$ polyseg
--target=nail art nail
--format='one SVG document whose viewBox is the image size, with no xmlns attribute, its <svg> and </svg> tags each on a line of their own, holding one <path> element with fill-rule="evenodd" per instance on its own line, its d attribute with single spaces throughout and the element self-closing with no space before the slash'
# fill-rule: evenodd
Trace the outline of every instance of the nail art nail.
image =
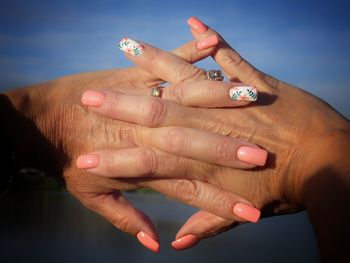
<svg viewBox="0 0 350 263">
<path fill-rule="evenodd" d="M 260 210 L 257 209 L 249 205 L 242 203 L 238 203 L 234 206 L 233 211 L 233 213 L 237 216 L 248 221 L 253 223 L 257 223 L 259 220 L 261 214 Z"/>
<path fill-rule="evenodd" d="M 133 56 L 140 56 L 143 52 L 144 50 L 144 46 L 137 42 L 129 38 L 126 37 L 122 39 L 119 44 L 119 48 L 124 52 Z"/>
<path fill-rule="evenodd" d="M 105 97 L 104 93 L 96 91 L 87 91 L 83 93 L 82 99 L 82 103 L 85 105 L 89 106 L 98 107 L 102 105 Z"/>
<path fill-rule="evenodd" d="M 154 252 L 158 253 L 159 249 L 159 243 L 156 241 L 151 237 L 149 235 L 142 231 L 141 231 L 137 234 L 137 238 L 142 245 Z"/>
<path fill-rule="evenodd" d="M 190 17 L 187 21 L 188 25 L 195 31 L 200 34 L 201 34 L 205 33 L 208 29 L 207 26 L 202 23 L 198 18 L 194 17 Z"/>
<path fill-rule="evenodd" d="M 177 250 L 181 250 L 189 248 L 195 246 L 199 241 L 199 240 L 195 235 L 191 234 L 189 235 L 183 236 L 183 237 L 176 240 L 172 242 L 172 247 Z"/>
<path fill-rule="evenodd" d="M 197 46 L 198 50 L 203 50 L 214 46 L 217 45 L 219 40 L 218 39 L 217 35 L 213 35 L 201 40 L 197 43 Z"/>
<path fill-rule="evenodd" d="M 255 88 L 248 86 L 239 86 L 230 89 L 229 94 L 231 99 L 237 101 L 256 101 L 258 96 L 256 88 Z"/>
<path fill-rule="evenodd" d="M 237 151 L 237 158 L 241 161 L 251 164 L 260 166 L 264 166 L 266 162 L 268 154 L 267 151 L 259 148 L 255 148 L 247 146 L 241 146 Z"/>
<path fill-rule="evenodd" d="M 81 169 L 85 169 L 94 168 L 98 166 L 99 162 L 99 158 L 97 155 L 91 154 L 87 154 L 89 155 L 82 155 L 78 157 L 76 163 L 77 167 Z"/>
</svg>

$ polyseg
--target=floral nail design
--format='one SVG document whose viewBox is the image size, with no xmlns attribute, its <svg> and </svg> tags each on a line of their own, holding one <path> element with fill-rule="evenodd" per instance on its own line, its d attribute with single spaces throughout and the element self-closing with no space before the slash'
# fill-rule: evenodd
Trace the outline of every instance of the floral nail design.
<svg viewBox="0 0 350 263">
<path fill-rule="evenodd" d="M 257 99 L 257 89 L 249 86 L 239 86 L 231 89 L 230 88 L 229 94 L 232 100 L 241 101 L 256 101 Z"/>
<path fill-rule="evenodd" d="M 133 40 L 129 38 L 126 37 L 122 39 L 119 44 L 119 48 L 126 53 L 131 55 L 134 56 L 139 56 L 143 53 L 144 49 L 144 46 Z"/>
</svg>

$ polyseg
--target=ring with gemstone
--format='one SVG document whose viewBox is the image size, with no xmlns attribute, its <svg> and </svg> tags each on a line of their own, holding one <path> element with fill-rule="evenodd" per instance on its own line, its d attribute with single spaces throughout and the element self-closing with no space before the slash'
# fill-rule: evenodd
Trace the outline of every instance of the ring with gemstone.
<svg viewBox="0 0 350 263">
<path fill-rule="evenodd" d="M 222 70 L 211 70 L 207 71 L 207 76 L 208 80 L 219 81 L 223 81 L 224 79 L 224 77 L 221 71 Z"/>
<path fill-rule="evenodd" d="M 151 96 L 159 98 L 161 98 L 162 92 L 162 90 L 160 90 L 164 87 L 160 86 L 155 86 L 157 87 L 153 87 L 151 90 Z"/>
</svg>

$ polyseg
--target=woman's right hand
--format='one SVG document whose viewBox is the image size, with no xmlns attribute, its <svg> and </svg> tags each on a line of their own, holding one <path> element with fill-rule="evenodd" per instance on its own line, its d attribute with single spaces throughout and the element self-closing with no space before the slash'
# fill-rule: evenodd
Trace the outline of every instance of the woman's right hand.
<svg viewBox="0 0 350 263">
<path fill-rule="evenodd" d="M 259 90 L 259 99 L 254 106 L 237 109 L 192 109 L 191 119 L 184 126 L 212 131 L 228 136 L 243 138 L 262 146 L 270 152 L 267 169 L 262 168 L 240 171 L 225 167 L 192 163 L 195 167 L 205 167 L 202 171 L 195 174 L 186 172 L 186 166 L 182 172 L 187 175 L 188 180 L 170 179 L 156 179 L 148 178 L 143 184 L 192 205 L 205 197 L 206 192 L 198 186 L 197 181 L 201 180 L 226 190 L 235 192 L 249 200 L 257 207 L 262 209 L 265 215 L 272 215 L 297 211 L 315 201 L 315 191 L 319 194 L 321 189 L 328 194 L 339 194 L 343 192 L 326 187 L 329 180 L 326 172 L 336 170 L 333 180 L 345 181 L 344 187 L 350 185 L 349 178 L 346 174 L 350 170 L 345 158 L 349 155 L 350 143 L 349 137 L 350 131 L 349 122 L 329 106 L 319 99 L 301 90 L 279 81 L 257 70 L 239 56 L 219 35 L 220 40 L 218 48 L 212 55 L 222 67 L 230 79 L 238 80 Z M 220 232 L 232 226 L 233 221 L 201 210 L 189 220 L 177 235 L 177 241 L 173 244 L 178 248 L 186 248 L 200 239 Z M 159 127 L 173 125 L 179 126 L 178 121 L 182 118 L 175 106 L 163 100 L 160 108 L 172 113 L 165 119 L 160 119 L 157 125 L 143 121 L 136 107 L 120 107 L 116 112 L 91 107 L 92 110 L 104 115 L 148 126 Z M 166 98 L 188 106 L 206 105 L 205 95 L 200 103 L 194 104 L 185 96 L 189 95 L 181 85 L 174 85 L 172 94 L 176 96 Z M 145 69 L 167 80 L 167 74 L 171 74 L 172 64 L 165 65 L 154 60 L 152 66 Z M 213 30 L 200 26 L 203 30 L 199 33 L 194 30 L 193 33 L 197 40 L 218 34 Z M 174 195 L 173 185 L 180 182 L 191 187 L 185 195 Z M 123 173 L 120 169 L 122 161 L 119 161 L 111 173 L 103 175 L 110 177 L 122 177 Z M 145 65 L 147 57 L 129 57 L 132 61 L 141 67 Z M 218 202 L 217 209 L 209 212 L 216 213 L 228 204 Z M 180 137 L 174 145 L 182 145 L 184 137 Z M 215 92 L 208 99 L 215 100 Z M 152 177 L 163 176 L 153 172 Z M 333 204 L 332 209 L 339 208 Z M 97 167 L 94 172 L 100 173 Z M 133 157 L 128 155 L 125 160 Z M 216 96 L 222 96 L 218 91 Z M 125 157 L 119 156 L 120 160 Z"/>
</svg>

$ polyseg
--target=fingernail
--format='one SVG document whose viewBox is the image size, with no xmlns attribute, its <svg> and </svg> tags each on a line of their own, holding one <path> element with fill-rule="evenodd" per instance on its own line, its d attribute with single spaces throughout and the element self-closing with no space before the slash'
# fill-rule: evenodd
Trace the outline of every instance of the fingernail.
<svg viewBox="0 0 350 263">
<path fill-rule="evenodd" d="M 217 35 L 211 35 L 213 36 L 209 36 L 209 37 L 199 41 L 197 44 L 198 51 L 199 50 L 203 50 L 214 46 L 218 44 L 219 39 L 218 39 Z"/>
<path fill-rule="evenodd" d="M 122 39 L 119 44 L 119 48 L 124 52 L 133 56 L 140 56 L 143 52 L 144 50 L 144 46 L 137 42 L 129 38 L 126 37 Z"/>
<path fill-rule="evenodd" d="M 250 147 L 248 146 L 243 146 L 239 148 L 237 152 L 237 158 L 241 161 L 251 164 L 257 165 L 260 166 L 264 166 L 266 162 L 268 154 L 267 151 L 262 149 Z"/>
<path fill-rule="evenodd" d="M 190 17 L 187 21 L 188 25 L 196 32 L 200 34 L 201 34 L 205 33 L 208 29 L 207 26 L 202 23 L 198 18 L 194 17 Z"/>
<path fill-rule="evenodd" d="M 91 154 L 87 154 L 89 155 L 82 155 L 77 158 L 76 163 L 77 167 L 81 169 L 85 169 L 94 168 L 98 166 L 99 162 L 99 158 L 97 155 Z"/>
<path fill-rule="evenodd" d="M 234 206 L 233 211 L 233 213 L 239 217 L 253 223 L 257 223 L 259 220 L 261 214 L 260 210 L 257 209 L 249 205 L 242 203 L 238 203 Z"/>
<path fill-rule="evenodd" d="M 149 235 L 142 231 L 141 231 L 137 234 L 137 238 L 142 245 L 154 252 L 158 253 L 159 249 L 159 243 L 156 241 L 151 237 Z"/>
<path fill-rule="evenodd" d="M 231 99 L 237 101 L 256 101 L 258 96 L 256 88 L 255 88 L 248 86 L 239 86 L 230 89 L 229 94 Z"/>
<path fill-rule="evenodd" d="M 104 101 L 105 96 L 104 93 L 96 91 L 87 91 L 83 93 L 82 99 L 82 103 L 85 105 L 89 106 L 98 107 L 102 105 Z"/>
<path fill-rule="evenodd" d="M 176 240 L 172 242 L 172 247 L 177 250 L 181 250 L 189 248 L 195 246 L 199 241 L 199 240 L 195 235 L 191 234 L 189 235 L 183 236 L 183 237 Z"/>
</svg>

